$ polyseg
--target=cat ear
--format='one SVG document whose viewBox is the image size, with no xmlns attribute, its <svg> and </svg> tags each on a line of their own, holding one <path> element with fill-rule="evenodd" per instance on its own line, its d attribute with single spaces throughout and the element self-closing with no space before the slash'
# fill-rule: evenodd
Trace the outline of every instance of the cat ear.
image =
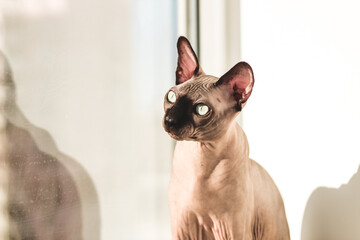
<svg viewBox="0 0 360 240">
<path fill-rule="evenodd" d="M 181 36 L 178 39 L 177 45 L 178 55 L 178 60 L 176 72 L 176 84 L 180 84 L 190 79 L 195 75 L 196 75 L 201 72 L 201 69 L 199 65 L 197 57 L 194 51 L 191 46 L 190 42 L 185 37 Z"/>
<path fill-rule="evenodd" d="M 252 91 L 254 83 L 254 75 L 251 67 L 248 63 L 244 62 L 239 62 L 232 68 L 220 78 L 216 84 L 216 86 L 221 86 L 228 94 L 236 103 L 236 109 L 240 111 L 245 104 L 249 97 Z"/>
</svg>

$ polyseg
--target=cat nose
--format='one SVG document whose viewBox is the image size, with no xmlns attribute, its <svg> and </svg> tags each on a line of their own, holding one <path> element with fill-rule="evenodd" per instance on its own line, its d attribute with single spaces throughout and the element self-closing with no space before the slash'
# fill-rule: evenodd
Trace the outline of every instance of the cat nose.
<svg viewBox="0 0 360 240">
<path fill-rule="evenodd" d="M 166 116 L 165 119 L 165 125 L 168 127 L 172 127 L 176 125 L 176 121 L 172 118 L 168 116 Z"/>
</svg>

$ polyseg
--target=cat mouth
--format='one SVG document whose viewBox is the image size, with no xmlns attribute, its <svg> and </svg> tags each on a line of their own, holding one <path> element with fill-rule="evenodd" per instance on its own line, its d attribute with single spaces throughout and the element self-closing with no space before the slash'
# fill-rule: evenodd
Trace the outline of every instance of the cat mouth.
<svg viewBox="0 0 360 240">
<path fill-rule="evenodd" d="M 172 138 L 178 141 L 184 140 L 182 138 L 177 135 L 173 134 L 172 132 L 168 132 L 168 135 Z"/>
<path fill-rule="evenodd" d="M 192 141 L 197 141 L 197 137 L 195 136 L 183 136 L 187 134 L 182 134 L 176 133 L 176 134 L 170 131 L 166 131 L 170 137 L 177 141 L 185 141 L 183 140 Z"/>
<path fill-rule="evenodd" d="M 178 141 L 189 140 L 194 140 L 197 138 L 193 136 L 194 131 L 193 127 L 189 126 L 181 127 L 182 128 L 177 128 L 173 126 L 169 126 L 165 124 L 165 121 L 163 121 L 163 127 L 170 137 Z"/>
<path fill-rule="evenodd" d="M 180 131 L 173 131 L 173 129 L 171 129 L 165 128 L 166 133 L 167 132 L 169 136 L 175 140 L 179 141 L 188 140 L 194 140 L 197 138 L 193 136 L 189 137 L 187 133 L 186 135 L 186 132 Z"/>
</svg>

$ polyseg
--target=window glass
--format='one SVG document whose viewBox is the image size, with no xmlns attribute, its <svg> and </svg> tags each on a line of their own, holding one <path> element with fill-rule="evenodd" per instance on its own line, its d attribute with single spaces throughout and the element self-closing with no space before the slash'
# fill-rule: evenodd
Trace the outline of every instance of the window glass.
<svg viewBox="0 0 360 240">
<path fill-rule="evenodd" d="M 24 0 L 4 1 L 0 2 L 0 45 L 2 53 L 0 64 L 0 157 L 0 229 L 1 239 L 56 239 L 168 239 L 170 235 L 167 199 L 167 187 L 170 171 L 172 142 L 161 127 L 163 96 L 173 82 L 176 57 L 176 1 L 156 0 L 147 1 L 113 0 L 101 1 L 89 0 Z"/>
</svg>

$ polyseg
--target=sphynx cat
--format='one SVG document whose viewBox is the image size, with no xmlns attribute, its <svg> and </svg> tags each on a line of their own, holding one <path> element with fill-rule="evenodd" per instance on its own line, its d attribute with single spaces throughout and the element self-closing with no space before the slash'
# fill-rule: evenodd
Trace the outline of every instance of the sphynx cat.
<svg viewBox="0 0 360 240">
<path fill-rule="evenodd" d="M 288 226 L 282 198 L 274 182 L 265 170 L 257 163 L 249 157 L 249 148 L 246 136 L 235 119 L 245 105 L 252 91 L 254 83 L 254 76 L 251 66 L 245 62 L 239 62 L 220 78 L 205 74 L 199 64 L 197 57 L 186 37 L 179 37 L 177 45 L 178 55 L 178 63 L 176 71 L 176 85 L 169 90 L 165 97 L 164 104 L 165 115 L 163 121 L 163 126 L 166 132 L 173 138 L 178 141 L 174 152 L 171 178 L 169 188 L 169 199 L 172 236 L 172 240 L 234 240 L 257 239 L 281 240 L 290 239 Z"/>
</svg>

